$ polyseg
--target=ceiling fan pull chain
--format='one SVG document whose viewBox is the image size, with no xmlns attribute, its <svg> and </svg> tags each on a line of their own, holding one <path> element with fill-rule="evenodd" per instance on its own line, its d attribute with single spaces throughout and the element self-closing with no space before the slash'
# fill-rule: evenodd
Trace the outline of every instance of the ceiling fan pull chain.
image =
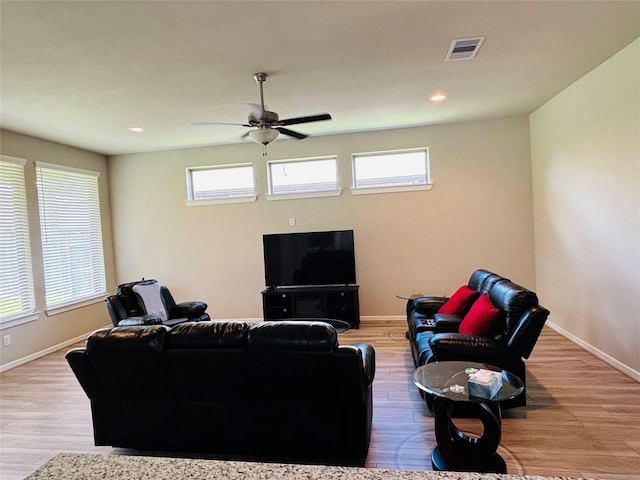
<svg viewBox="0 0 640 480">
<path fill-rule="evenodd" d="M 263 156 L 267 156 L 267 151 L 266 144 L 263 144 L 263 152 L 262 156 L 265 157 Z"/>
</svg>

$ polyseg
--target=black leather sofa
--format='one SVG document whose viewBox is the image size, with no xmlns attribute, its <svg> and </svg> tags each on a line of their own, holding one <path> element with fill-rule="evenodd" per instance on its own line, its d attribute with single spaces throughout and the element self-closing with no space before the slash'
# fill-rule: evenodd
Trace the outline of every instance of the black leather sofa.
<svg viewBox="0 0 640 480">
<path fill-rule="evenodd" d="M 199 452 L 217 454 L 224 458 L 254 458 L 282 460 L 340 462 L 358 465 L 366 457 L 369 445 L 372 417 L 372 384 L 375 373 L 375 350 L 369 344 L 339 345 L 335 329 L 327 323 L 295 321 L 263 322 L 251 326 L 241 321 L 184 322 L 171 328 L 163 325 L 121 327 L 102 329 L 91 333 L 84 348 L 73 348 L 65 356 L 91 403 L 95 444 L 149 451 Z"/>
<path fill-rule="evenodd" d="M 488 333 L 481 335 L 474 335 L 458 333 L 458 329 L 469 307 L 456 314 L 442 314 L 437 312 L 448 299 L 447 297 L 421 297 L 409 300 L 406 307 L 408 327 L 407 336 L 410 342 L 415 367 L 428 363 L 440 361 L 465 360 L 493 365 L 514 373 L 525 383 L 525 390 L 514 399 L 501 403 L 502 408 L 508 408 L 526 405 L 526 369 L 524 360 L 529 357 L 548 317 L 550 311 L 539 305 L 536 294 L 504 277 L 484 269 L 478 269 L 470 276 L 467 286 L 479 294 L 486 293 L 493 306 L 499 310 L 498 320 Z M 430 399 L 425 396 L 428 404 Z"/>
</svg>

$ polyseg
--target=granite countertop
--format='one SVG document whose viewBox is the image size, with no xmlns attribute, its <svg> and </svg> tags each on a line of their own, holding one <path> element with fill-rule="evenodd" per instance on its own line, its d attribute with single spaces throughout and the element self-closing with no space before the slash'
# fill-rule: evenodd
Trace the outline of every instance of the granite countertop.
<svg viewBox="0 0 640 480">
<path fill-rule="evenodd" d="M 24 480 L 42 480 L 46 479 L 67 480 L 123 480 L 127 479 L 146 480 L 314 480 L 519 480 L 543 480 L 551 477 L 450 472 L 417 471 L 331 466 L 265 463 L 138 456 L 80 454 L 70 454 L 64 453 L 56 456 Z"/>
</svg>

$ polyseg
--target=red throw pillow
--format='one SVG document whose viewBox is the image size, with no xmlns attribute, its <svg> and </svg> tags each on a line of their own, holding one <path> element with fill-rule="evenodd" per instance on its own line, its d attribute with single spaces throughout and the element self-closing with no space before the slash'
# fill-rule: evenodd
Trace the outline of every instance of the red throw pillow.
<svg viewBox="0 0 640 480">
<path fill-rule="evenodd" d="M 471 304 L 478 294 L 476 291 L 471 289 L 465 285 L 463 285 L 440 307 L 437 313 L 450 314 L 460 314 L 464 312 L 467 307 Z"/>
<path fill-rule="evenodd" d="M 459 333 L 473 335 L 483 335 L 489 332 L 499 318 L 500 310 L 494 307 L 486 293 L 484 293 L 474 302 L 469 311 L 464 317 L 458 328 Z"/>
</svg>

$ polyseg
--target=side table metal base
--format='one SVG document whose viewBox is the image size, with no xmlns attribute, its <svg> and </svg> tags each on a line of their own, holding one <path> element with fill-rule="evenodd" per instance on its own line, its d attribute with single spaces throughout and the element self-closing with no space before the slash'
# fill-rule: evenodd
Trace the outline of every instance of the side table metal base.
<svg viewBox="0 0 640 480">
<path fill-rule="evenodd" d="M 433 402 L 434 428 L 438 446 L 432 452 L 432 465 L 435 470 L 471 471 L 489 473 L 506 473 L 506 464 L 497 451 L 500 442 L 501 432 L 501 415 L 499 403 L 490 401 L 477 403 L 469 403 L 465 405 L 482 422 L 484 429 L 482 436 L 474 438 L 468 436 L 456 426 L 452 419 L 452 412 L 455 402 L 444 397 L 435 397 Z"/>
<path fill-rule="evenodd" d="M 425 394 L 433 397 L 432 407 L 437 448 L 432 451 L 432 465 L 435 470 L 445 470 L 490 473 L 507 473 L 506 463 L 497 452 L 501 437 L 501 411 L 500 402 L 514 398 L 524 390 L 524 383 L 515 375 L 503 369 L 491 365 L 464 361 L 442 361 L 420 365 L 412 374 L 413 383 Z M 468 384 L 470 375 L 482 369 L 499 372 L 502 379 L 502 387 L 490 398 L 470 395 Z M 462 413 L 479 419 L 483 427 L 482 434 L 466 434 L 452 419 Z"/>
<path fill-rule="evenodd" d="M 449 465 L 444 459 L 438 447 L 435 447 L 432 452 L 432 468 L 436 471 L 449 471 L 453 470 L 460 471 L 477 471 L 478 465 L 472 462 L 466 462 L 465 459 L 461 459 L 457 460 L 455 465 Z M 493 456 L 485 458 L 482 465 L 482 473 L 505 473 L 507 472 L 505 460 L 498 454 L 496 452 Z"/>
</svg>

